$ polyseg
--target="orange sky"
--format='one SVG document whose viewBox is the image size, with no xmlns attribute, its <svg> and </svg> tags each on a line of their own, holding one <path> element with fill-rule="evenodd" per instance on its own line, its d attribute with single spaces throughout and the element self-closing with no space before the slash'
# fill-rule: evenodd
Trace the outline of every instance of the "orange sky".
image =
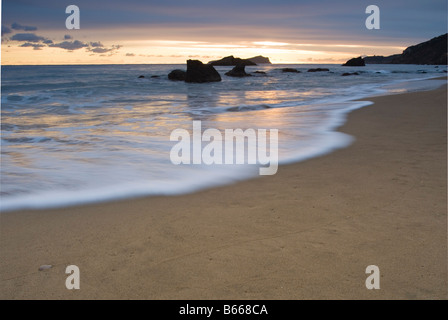
<svg viewBox="0 0 448 320">
<path fill-rule="evenodd" d="M 59 48 L 44 47 L 39 50 L 35 50 L 31 47 L 20 47 L 21 44 L 11 41 L 2 44 L 2 65 L 31 64 L 129 64 L 152 63 L 182 64 L 188 59 L 198 59 L 206 62 L 230 55 L 245 58 L 260 55 L 269 57 L 272 63 L 341 63 L 355 56 L 364 55 L 387 55 L 401 52 L 405 47 L 385 45 L 372 45 L 332 43 L 327 44 L 299 43 L 288 43 L 275 41 L 271 39 L 260 41 L 209 42 L 203 41 L 166 40 L 119 40 L 121 47 L 117 50 L 107 53 L 99 54 L 90 52 L 83 48 L 71 51 Z M 102 41 L 103 46 L 108 48 L 118 41 Z"/>
</svg>

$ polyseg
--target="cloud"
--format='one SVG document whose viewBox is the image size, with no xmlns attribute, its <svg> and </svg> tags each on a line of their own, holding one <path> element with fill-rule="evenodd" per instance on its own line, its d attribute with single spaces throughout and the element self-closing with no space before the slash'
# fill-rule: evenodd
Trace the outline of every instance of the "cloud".
<svg viewBox="0 0 448 320">
<path fill-rule="evenodd" d="M 109 47 L 104 46 L 100 41 L 86 43 L 88 42 L 78 41 L 80 40 L 67 41 L 70 39 L 74 39 L 69 35 L 64 36 L 65 41 L 55 43 L 51 40 L 47 38 L 37 35 L 33 33 L 17 33 L 10 38 L 10 40 L 17 41 L 26 42 L 19 47 L 33 47 L 34 50 L 40 50 L 44 47 L 60 48 L 69 51 L 79 50 L 85 47 L 87 52 L 91 52 L 93 54 L 102 54 L 109 53 L 109 55 L 117 54 L 115 53 L 123 46 L 119 45 L 113 45 Z"/>
<path fill-rule="evenodd" d="M 37 27 L 31 26 L 24 26 L 14 22 L 13 24 L 12 22 L 11 28 L 15 30 L 32 31 L 36 31 L 37 29 Z"/>
<path fill-rule="evenodd" d="M 113 45 L 109 48 L 105 47 L 99 42 L 91 42 L 90 45 L 91 47 L 88 48 L 87 51 L 104 54 L 104 53 L 108 53 L 108 52 L 112 54 L 116 52 L 113 52 L 119 49 L 123 46 L 119 45 Z"/>
<path fill-rule="evenodd" d="M 86 43 L 82 42 L 78 40 L 73 40 L 75 41 L 65 41 L 58 43 L 49 44 L 48 46 L 51 47 L 55 47 L 60 48 L 71 51 L 76 50 L 90 46 Z"/>
<path fill-rule="evenodd" d="M 11 29 L 7 27 L 2 25 L 1 27 L 1 29 L 2 27 L 1 32 L 2 37 L 4 34 L 8 34 L 12 32 L 12 30 Z"/>
<path fill-rule="evenodd" d="M 39 36 L 33 33 L 17 33 L 10 38 L 10 40 L 17 41 L 36 42 L 47 40 L 46 38 Z"/>
<path fill-rule="evenodd" d="M 134 53 L 126 53 L 126 55 L 124 56 L 133 57 L 136 55 Z"/>
<path fill-rule="evenodd" d="M 99 42 L 90 42 L 90 46 L 95 47 L 103 47 L 103 44 L 102 43 L 98 41 Z"/>
<path fill-rule="evenodd" d="M 47 45 L 50 47 L 55 47 L 63 49 L 70 51 L 86 48 L 86 51 L 94 53 L 104 54 L 105 53 L 115 54 L 115 52 L 123 46 L 119 45 L 113 45 L 110 47 L 106 47 L 100 42 L 90 42 L 88 43 L 77 40 L 72 41 L 65 41 L 58 43 L 51 43 Z"/>
<path fill-rule="evenodd" d="M 26 42 L 19 46 L 22 47 L 33 47 L 34 50 L 42 50 L 41 48 L 46 46 L 44 44 L 34 43 Z"/>
<path fill-rule="evenodd" d="M 88 51 L 96 53 L 104 53 L 112 51 L 114 49 L 108 48 L 99 47 L 95 48 L 92 49 L 90 48 L 89 47 Z"/>
</svg>

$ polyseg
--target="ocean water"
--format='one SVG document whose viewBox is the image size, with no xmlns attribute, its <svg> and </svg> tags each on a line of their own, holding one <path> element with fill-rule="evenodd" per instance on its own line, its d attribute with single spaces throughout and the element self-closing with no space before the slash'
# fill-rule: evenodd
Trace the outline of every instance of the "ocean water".
<svg viewBox="0 0 448 320">
<path fill-rule="evenodd" d="M 203 188 L 230 183 L 258 175 L 260 165 L 174 165 L 170 159 L 170 151 L 176 142 L 170 141 L 170 133 L 176 129 L 185 129 L 191 132 L 193 121 L 201 121 L 202 129 L 215 128 L 222 132 L 226 129 L 278 129 L 278 151 L 280 163 L 296 162 L 327 153 L 351 144 L 355 138 L 336 131 L 351 110 L 369 105 L 369 101 L 352 101 L 371 96 L 435 88 L 445 82 L 424 80 L 443 75 L 445 67 L 406 65 L 371 65 L 364 67 L 344 67 L 337 65 L 267 65 L 246 67 L 246 72 L 263 71 L 267 74 L 243 78 L 233 78 L 223 75 L 232 67 L 217 67 L 223 80 L 217 83 L 191 84 L 167 80 L 167 74 L 174 69 L 185 69 L 186 65 L 91 65 L 87 66 L 1 66 L 1 210 L 62 206 L 146 195 L 187 193 Z M 283 73 L 280 69 L 286 67 L 297 68 L 302 73 Z M 329 68 L 330 72 L 305 72 L 310 68 Z M 341 77 L 343 72 L 360 72 L 358 76 Z"/>
</svg>

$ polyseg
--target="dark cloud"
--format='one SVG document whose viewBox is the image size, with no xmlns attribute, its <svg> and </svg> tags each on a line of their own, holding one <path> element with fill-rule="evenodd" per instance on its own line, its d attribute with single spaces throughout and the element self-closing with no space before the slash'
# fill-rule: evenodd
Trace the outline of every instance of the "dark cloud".
<svg viewBox="0 0 448 320">
<path fill-rule="evenodd" d="M 59 48 L 70 51 L 77 50 L 84 48 L 89 52 L 102 54 L 107 53 L 113 54 L 123 46 L 119 45 L 113 45 L 110 47 L 106 47 L 100 42 L 92 42 L 88 43 L 77 40 L 72 41 L 65 41 L 58 43 L 49 43 L 47 47 L 54 47 Z"/>
<path fill-rule="evenodd" d="M 18 33 L 14 35 L 9 39 L 15 41 L 19 41 L 34 42 L 34 43 L 42 41 L 47 40 L 46 38 L 39 36 L 33 33 Z"/>
<path fill-rule="evenodd" d="M 99 42 L 90 42 L 90 46 L 93 47 L 103 47 L 103 44 L 102 43 L 98 41 Z"/>
<path fill-rule="evenodd" d="M 69 51 L 80 50 L 78 49 L 86 48 L 86 51 L 90 52 L 93 54 L 102 54 L 109 53 L 109 55 L 112 55 L 123 46 L 119 45 L 113 45 L 109 47 L 104 46 L 101 42 L 89 42 L 89 43 L 77 40 L 69 41 L 68 40 L 73 38 L 69 35 L 65 35 L 64 38 L 66 41 L 55 43 L 51 40 L 47 38 L 37 35 L 33 33 L 17 33 L 10 38 L 10 40 L 15 41 L 26 42 L 19 46 L 22 47 L 33 47 L 34 50 L 40 50 L 44 47 L 60 48 Z"/>
<path fill-rule="evenodd" d="M 34 50 L 42 50 L 41 48 L 46 46 L 43 44 L 38 43 L 34 43 L 26 42 L 19 46 L 22 47 L 33 47 Z"/>
<path fill-rule="evenodd" d="M 75 41 L 65 41 L 58 43 L 49 44 L 48 46 L 51 47 L 55 47 L 60 48 L 71 51 L 76 50 L 90 46 L 88 44 L 78 40 L 73 40 Z"/>
<path fill-rule="evenodd" d="M 8 34 L 12 32 L 10 28 L 7 27 L 2 25 L 1 27 L 1 29 L 2 27 L 1 32 L 2 37 L 4 34 Z"/>
<path fill-rule="evenodd" d="M 13 24 L 12 22 L 11 28 L 15 30 L 32 31 L 36 31 L 37 29 L 37 27 L 31 26 L 24 26 L 19 24 L 15 22 Z"/>
</svg>

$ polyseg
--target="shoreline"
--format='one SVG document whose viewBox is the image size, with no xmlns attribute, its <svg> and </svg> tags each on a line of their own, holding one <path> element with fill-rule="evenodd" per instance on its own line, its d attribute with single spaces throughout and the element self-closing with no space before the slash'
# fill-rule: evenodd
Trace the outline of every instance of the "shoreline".
<svg viewBox="0 0 448 320">
<path fill-rule="evenodd" d="M 374 101 L 373 105 L 350 112 L 344 125 L 337 130 L 356 137 L 352 145 L 329 154 L 297 163 L 280 166 L 277 174 L 178 196 L 155 196 L 62 208 L 6 212 L 1 215 L 1 298 L 6 299 L 375 299 L 447 299 L 446 239 L 446 87 L 440 89 L 374 97 L 362 100 Z M 81 274 L 81 290 L 68 291 L 65 287 L 65 267 L 71 263 L 79 266 Z M 381 290 L 365 289 L 365 268 L 370 264 L 378 265 L 381 272 Z M 50 270 L 38 271 L 39 265 L 53 264 Z"/>
</svg>

